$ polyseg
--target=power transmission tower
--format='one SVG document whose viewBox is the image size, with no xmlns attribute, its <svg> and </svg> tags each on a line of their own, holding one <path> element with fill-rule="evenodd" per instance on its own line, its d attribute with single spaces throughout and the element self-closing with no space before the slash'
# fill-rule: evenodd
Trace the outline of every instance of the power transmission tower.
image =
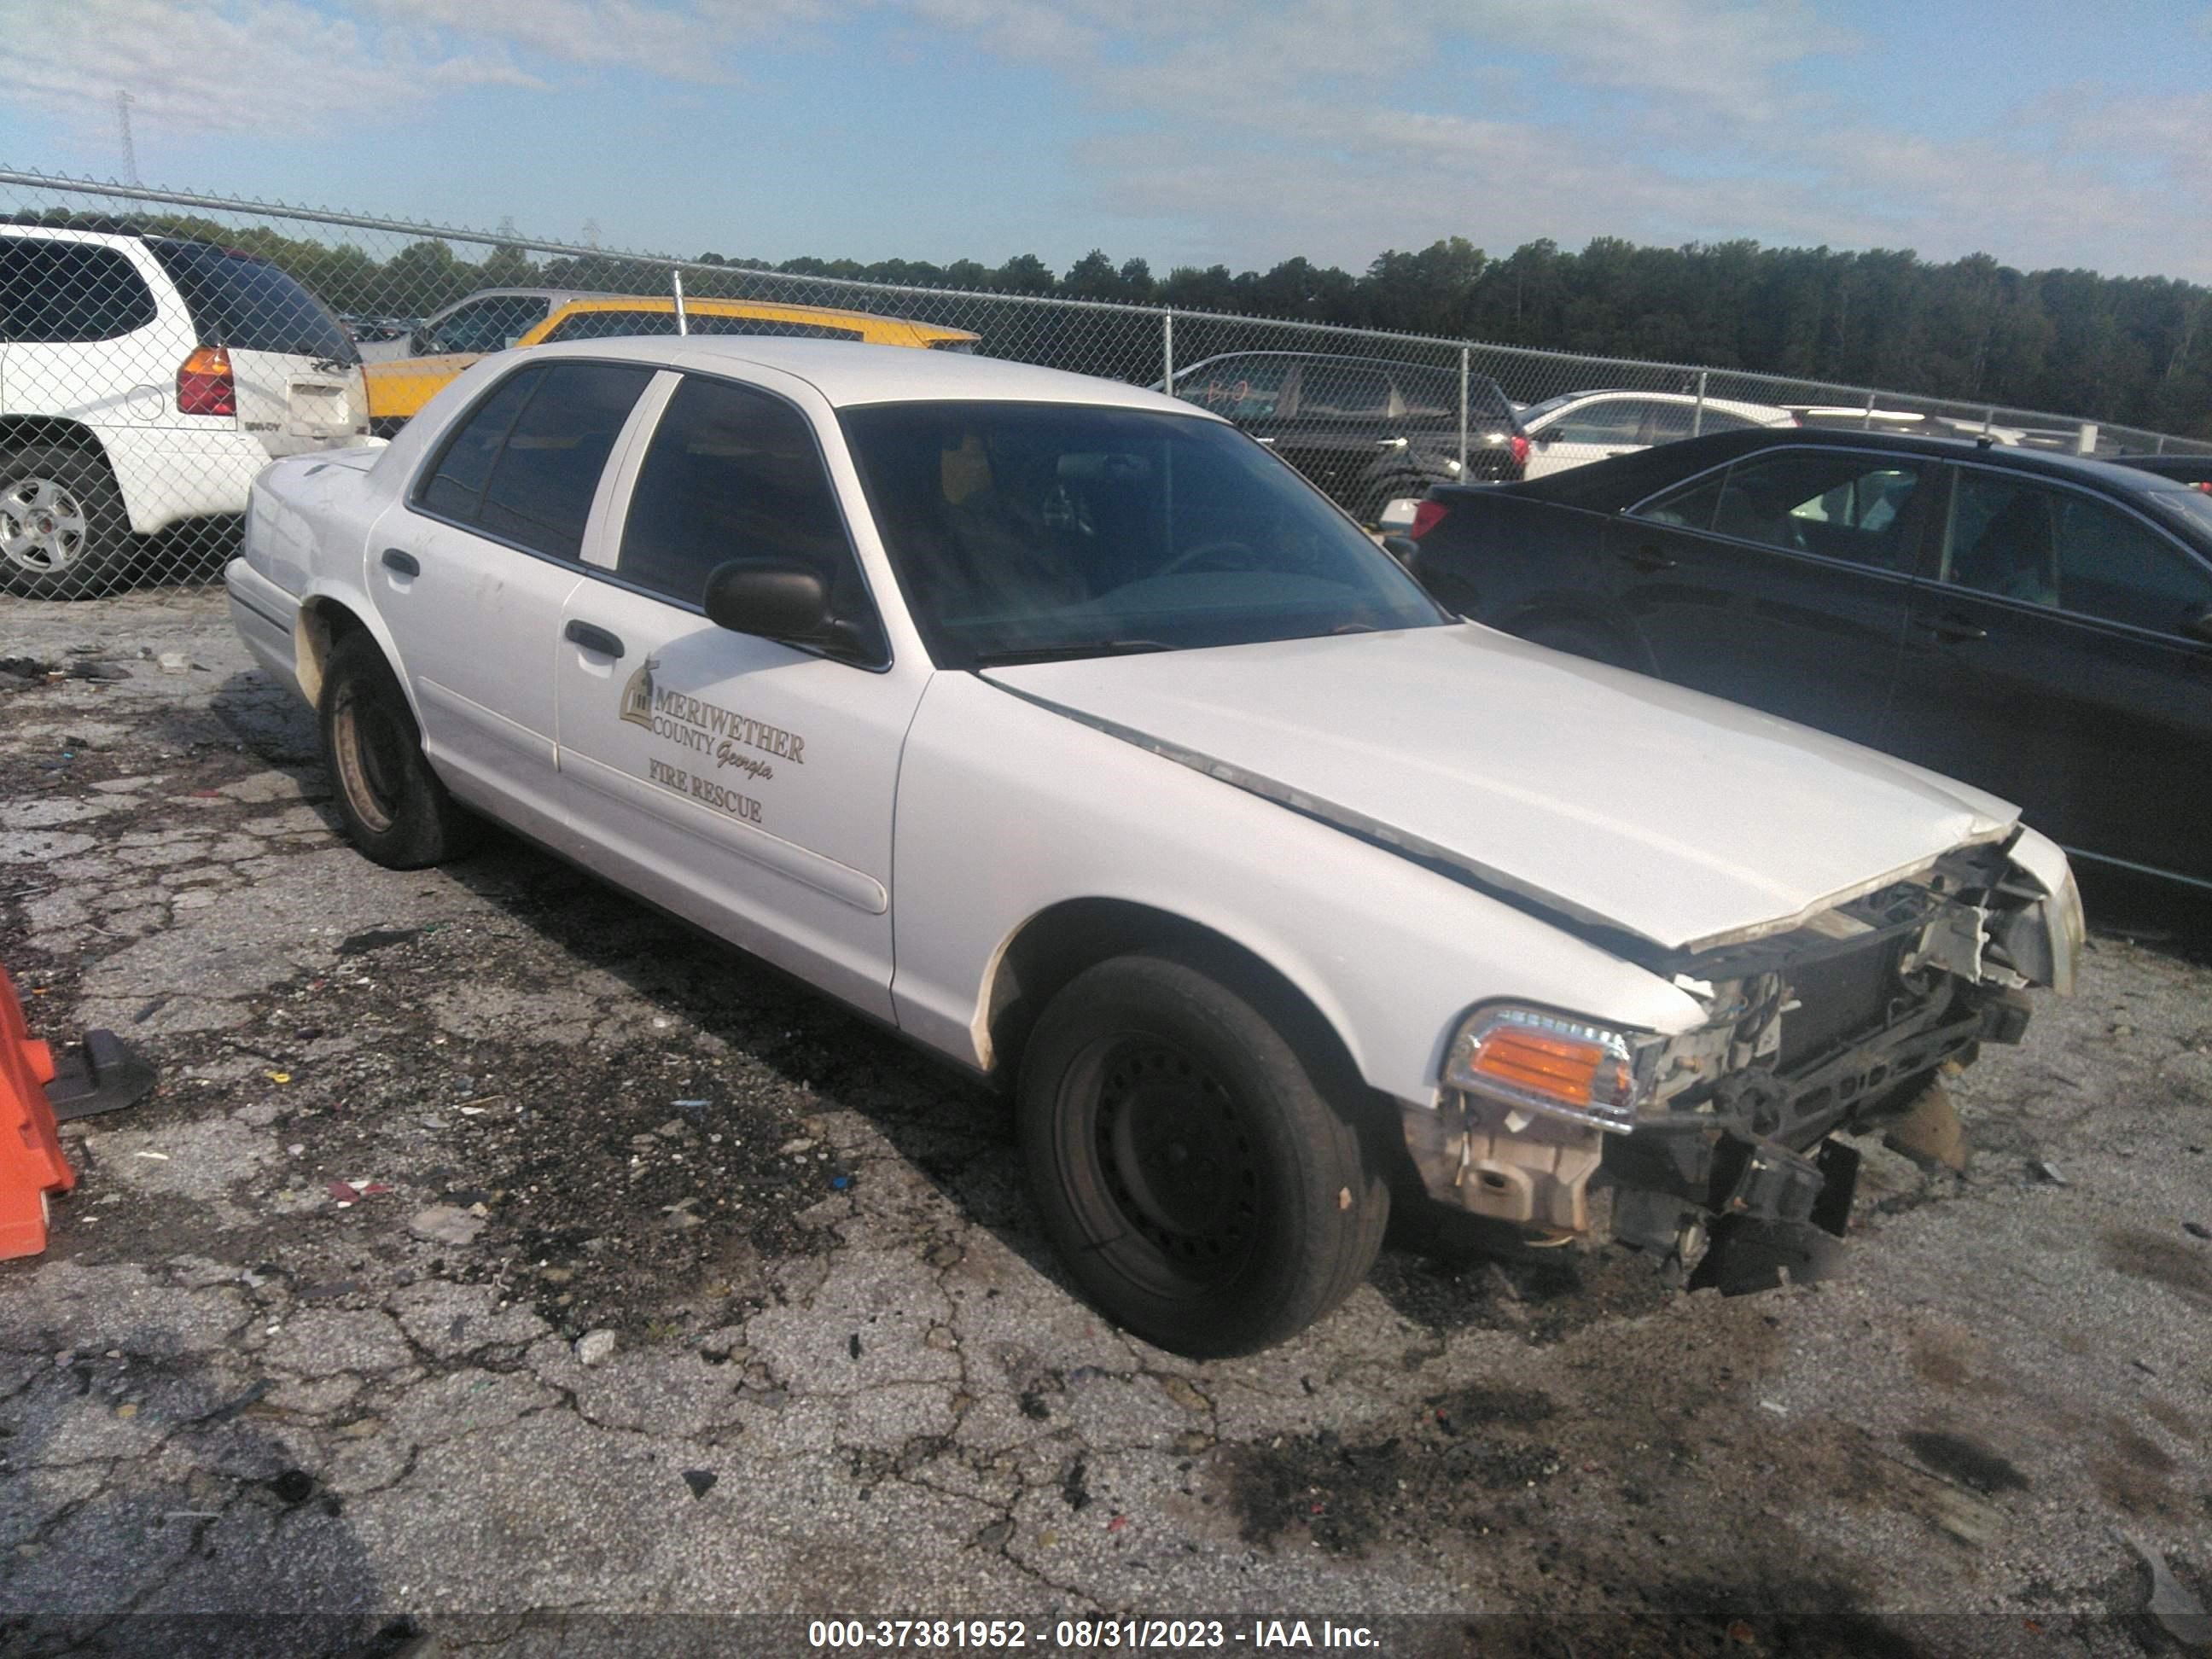
<svg viewBox="0 0 2212 1659">
<path fill-rule="evenodd" d="M 130 106 L 135 100 L 128 90 L 118 89 L 115 95 L 117 117 L 125 181 L 135 186 L 141 183 L 136 157 Z"/>
</svg>

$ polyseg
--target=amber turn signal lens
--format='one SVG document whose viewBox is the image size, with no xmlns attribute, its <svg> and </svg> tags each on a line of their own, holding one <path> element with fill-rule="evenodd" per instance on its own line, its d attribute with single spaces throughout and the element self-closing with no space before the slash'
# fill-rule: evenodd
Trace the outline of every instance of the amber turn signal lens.
<svg viewBox="0 0 2212 1659">
<path fill-rule="evenodd" d="M 1625 1092 L 1627 1080 L 1620 1061 L 1597 1044 L 1550 1033 L 1504 1028 L 1489 1033 L 1468 1057 L 1471 1073 L 1572 1104 L 1589 1104 L 1594 1098 L 1611 1102 Z"/>
<path fill-rule="evenodd" d="M 1622 1030 L 1569 1015 L 1533 1007 L 1492 1005 L 1468 1015 L 1447 1052 L 1443 1083 L 1510 1106 L 1557 1115 L 1620 1133 L 1632 1128 L 1667 1040 L 1656 1034 Z"/>
<path fill-rule="evenodd" d="M 231 362 L 225 348 L 202 345 L 192 351 L 179 368 L 177 375 L 177 405 L 179 414 L 234 416 L 236 413 L 235 388 Z"/>
</svg>

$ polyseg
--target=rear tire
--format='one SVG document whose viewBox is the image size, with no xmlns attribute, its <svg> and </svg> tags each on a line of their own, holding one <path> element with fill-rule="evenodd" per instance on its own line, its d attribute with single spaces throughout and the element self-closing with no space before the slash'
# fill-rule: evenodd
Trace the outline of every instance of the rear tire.
<svg viewBox="0 0 2212 1659">
<path fill-rule="evenodd" d="M 123 497 L 99 452 L 53 446 L 30 446 L 0 455 L 0 582 L 9 592 L 45 600 L 94 598 L 114 586 L 128 572 L 135 548 Z"/>
<path fill-rule="evenodd" d="M 453 799 L 422 755 L 419 729 L 401 687 L 374 637 L 355 631 L 337 642 L 325 667 L 320 713 L 324 753 L 341 816 L 353 844 L 373 861 L 392 869 L 414 869 L 440 863 L 465 853 L 476 841 L 481 823 Z"/>
<path fill-rule="evenodd" d="M 1023 1056 L 1017 1111 L 1030 1182 L 1048 1236 L 1085 1293 L 1118 1324 L 1154 1345 L 1194 1358 L 1250 1352 L 1284 1340 L 1328 1312 L 1366 1277 L 1390 1215 L 1388 1186 L 1364 1152 L 1350 1114 L 1322 1086 L 1333 1068 L 1310 1060 L 1243 989 L 1171 957 L 1135 954 L 1107 960 L 1076 977 L 1044 1011 Z"/>
</svg>

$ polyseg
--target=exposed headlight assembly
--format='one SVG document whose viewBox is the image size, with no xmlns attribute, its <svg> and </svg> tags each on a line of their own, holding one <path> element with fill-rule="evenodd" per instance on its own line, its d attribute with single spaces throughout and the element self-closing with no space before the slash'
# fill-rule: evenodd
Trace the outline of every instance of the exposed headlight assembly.
<svg viewBox="0 0 2212 1659">
<path fill-rule="evenodd" d="M 1650 1096 L 1668 1038 L 1656 1034 L 1619 1030 L 1553 1012 L 1514 1006 L 1492 1005 L 1476 1010 L 1463 1021 L 1447 1053 L 1443 1078 L 1447 1085 L 1516 1108 L 1624 1133 L 1634 1127 L 1640 1109 Z"/>
</svg>

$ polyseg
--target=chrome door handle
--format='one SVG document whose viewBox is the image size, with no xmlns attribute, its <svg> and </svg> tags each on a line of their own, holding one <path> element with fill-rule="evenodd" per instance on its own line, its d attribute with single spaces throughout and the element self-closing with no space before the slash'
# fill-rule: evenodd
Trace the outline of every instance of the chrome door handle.
<svg viewBox="0 0 2212 1659">
<path fill-rule="evenodd" d="M 587 650 L 617 659 L 626 653 L 622 639 L 610 631 L 583 621 L 572 619 L 566 623 L 563 635 L 566 640 Z"/>
</svg>

